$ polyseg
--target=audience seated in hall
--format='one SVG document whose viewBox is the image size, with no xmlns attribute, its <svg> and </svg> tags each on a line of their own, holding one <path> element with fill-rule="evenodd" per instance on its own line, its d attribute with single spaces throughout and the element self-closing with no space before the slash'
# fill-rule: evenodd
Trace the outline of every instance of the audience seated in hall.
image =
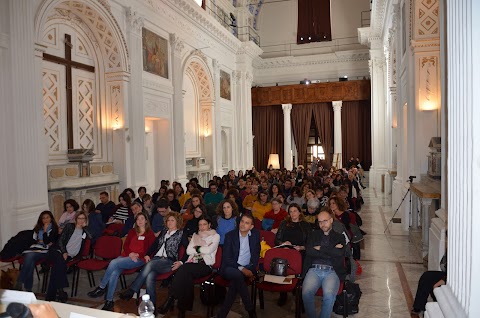
<svg viewBox="0 0 480 318">
<path fill-rule="evenodd" d="M 76 201 L 72 199 L 69 199 L 64 202 L 64 211 L 60 218 L 58 222 L 59 230 L 60 235 L 62 231 L 65 226 L 69 223 L 73 223 L 74 220 L 77 212 L 79 209 L 79 205 Z"/>
<path fill-rule="evenodd" d="M 258 198 L 260 198 L 256 201 L 254 203 L 251 211 L 254 218 L 260 220 L 258 221 L 262 221 L 266 212 L 270 211 L 272 209 L 272 205 L 271 204 L 268 200 L 268 193 L 264 191 L 260 192 L 259 191 Z"/>
<path fill-rule="evenodd" d="M 102 216 L 103 223 L 107 223 L 110 217 L 112 217 L 115 209 L 115 203 L 109 199 L 109 195 L 108 192 L 102 191 L 99 196 L 100 202 L 96 207 L 96 211 L 100 212 Z"/>
</svg>

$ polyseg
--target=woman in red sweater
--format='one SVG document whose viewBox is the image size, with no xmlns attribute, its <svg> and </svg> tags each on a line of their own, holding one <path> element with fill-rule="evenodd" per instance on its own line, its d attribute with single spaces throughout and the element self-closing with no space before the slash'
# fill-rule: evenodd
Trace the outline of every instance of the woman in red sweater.
<svg viewBox="0 0 480 318">
<path fill-rule="evenodd" d="M 94 290 L 88 293 L 88 296 L 94 298 L 102 296 L 107 292 L 106 301 L 103 310 L 113 311 L 114 304 L 113 300 L 113 296 L 115 292 L 118 279 L 123 270 L 131 269 L 141 267 L 145 264 L 144 257 L 155 239 L 153 231 L 151 230 L 147 215 L 142 212 L 135 217 L 135 226 L 129 231 L 124 244 L 124 249 L 121 256 L 111 261 L 99 286 Z M 106 290 L 107 284 L 108 286 L 108 290 Z"/>
</svg>

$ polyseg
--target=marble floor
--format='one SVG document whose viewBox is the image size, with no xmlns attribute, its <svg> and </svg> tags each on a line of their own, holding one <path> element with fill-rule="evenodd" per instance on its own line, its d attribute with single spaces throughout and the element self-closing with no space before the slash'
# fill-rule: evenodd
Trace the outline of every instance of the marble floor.
<svg viewBox="0 0 480 318">
<path fill-rule="evenodd" d="M 389 198 L 382 193 L 373 189 L 367 188 L 363 193 L 365 204 L 360 213 L 363 220 L 362 229 L 368 233 L 365 237 L 360 263 L 363 269 L 362 274 L 357 277 L 357 281 L 363 293 L 360 302 L 359 313 L 349 317 L 362 318 L 377 318 L 389 317 L 394 318 L 409 317 L 419 277 L 425 270 L 422 259 L 418 232 L 403 232 L 400 224 L 390 224 L 385 234 L 384 231 L 393 214 L 392 208 L 388 206 Z M 294 317 L 294 305 L 293 298 L 290 294 L 287 304 L 282 307 L 276 306 L 277 295 L 265 293 L 265 309 L 256 308 L 258 317 L 273 317 L 280 318 Z M 70 303 L 95 308 L 101 308 L 103 301 L 88 298 L 86 294 L 90 289 L 86 273 L 82 271 L 80 281 L 78 296 L 69 300 Z M 129 301 L 115 300 L 115 312 L 136 313 L 137 309 L 134 300 Z M 206 309 L 198 300 L 198 288 L 193 312 L 187 312 L 187 317 L 206 317 Z M 248 316 L 238 298 L 229 316 L 231 318 Z M 158 296 L 158 304 L 162 303 L 167 294 L 167 290 L 159 285 Z M 95 273 L 96 282 L 98 283 L 104 273 Z M 34 291 L 39 291 L 41 284 L 35 281 Z M 176 317 L 176 308 L 174 312 L 169 313 L 164 317 Z M 42 293 L 36 293 L 39 299 L 43 298 Z M 133 277 L 128 277 L 127 282 L 132 281 Z M 320 297 L 317 301 L 320 307 L 321 301 Z M 341 317 L 333 313 L 332 317 Z M 121 290 L 119 285 L 117 291 Z"/>
</svg>

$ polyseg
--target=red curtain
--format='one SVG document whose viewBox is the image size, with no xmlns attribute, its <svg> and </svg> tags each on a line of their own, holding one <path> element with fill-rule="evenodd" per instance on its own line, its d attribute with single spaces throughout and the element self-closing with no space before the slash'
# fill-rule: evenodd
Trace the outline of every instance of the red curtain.
<svg viewBox="0 0 480 318">
<path fill-rule="evenodd" d="M 258 106 L 252 108 L 252 127 L 254 138 L 253 142 L 254 150 L 254 165 L 259 171 L 267 169 L 269 154 L 278 153 L 281 168 L 284 168 L 283 158 L 284 160 L 284 132 L 283 111 L 281 105 L 278 106 Z"/>
<path fill-rule="evenodd" d="M 345 165 L 351 157 L 359 157 L 364 169 L 368 170 L 372 163 L 371 138 L 371 100 L 365 100 L 363 101 L 344 101 L 342 104 L 341 116 L 342 124 L 342 161 Z"/>
<path fill-rule="evenodd" d="M 312 112 L 313 104 L 298 104 L 292 106 L 291 116 L 292 130 L 297 150 L 298 164 L 306 167 L 307 151 L 307 147 L 310 129 L 311 124 Z"/>
<path fill-rule="evenodd" d="M 297 44 L 301 44 L 313 42 L 330 41 L 332 40 L 331 33 L 330 6 L 330 0 L 298 0 L 298 13 L 297 36 Z"/>
<path fill-rule="evenodd" d="M 315 121 L 316 128 L 319 133 L 320 140 L 322 144 L 324 150 L 325 156 L 325 161 L 330 164 L 332 161 L 331 153 L 333 152 L 332 145 L 333 147 L 333 125 L 334 121 L 332 104 L 331 102 L 313 103 L 313 113 Z"/>
</svg>

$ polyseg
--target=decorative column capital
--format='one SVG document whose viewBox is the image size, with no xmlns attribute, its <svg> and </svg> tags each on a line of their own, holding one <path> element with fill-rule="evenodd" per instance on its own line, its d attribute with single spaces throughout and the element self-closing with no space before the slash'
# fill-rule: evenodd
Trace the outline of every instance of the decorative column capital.
<svg viewBox="0 0 480 318">
<path fill-rule="evenodd" d="M 129 7 L 126 11 L 126 16 L 127 24 L 135 34 L 141 35 L 142 29 L 144 25 L 144 18 L 140 16 L 138 12 Z"/>
<path fill-rule="evenodd" d="M 220 65 L 218 60 L 217 59 L 213 59 L 212 61 L 213 71 L 214 75 L 218 75 L 220 71 Z"/>
<path fill-rule="evenodd" d="M 286 114 L 291 112 L 292 108 L 292 104 L 282 104 L 283 113 Z"/>
<path fill-rule="evenodd" d="M 249 72 L 247 72 L 246 75 L 247 84 L 251 86 L 253 81 L 253 75 Z"/>
<path fill-rule="evenodd" d="M 181 55 L 181 54 L 184 49 L 184 44 L 182 40 L 174 33 L 171 33 L 169 37 L 170 38 L 171 46 L 174 52 L 175 53 Z"/>
<path fill-rule="evenodd" d="M 236 85 L 240 83 L 241 77 L 241 71 L 235 70 L 232 73 L 232 81 L 234 85 Z"/>
<path fill-rule="evenodd" d="M 332 105 L 334 112 L 341 112 L 342 106 L 342 101 L 332 101 Z"/>
</svg>

